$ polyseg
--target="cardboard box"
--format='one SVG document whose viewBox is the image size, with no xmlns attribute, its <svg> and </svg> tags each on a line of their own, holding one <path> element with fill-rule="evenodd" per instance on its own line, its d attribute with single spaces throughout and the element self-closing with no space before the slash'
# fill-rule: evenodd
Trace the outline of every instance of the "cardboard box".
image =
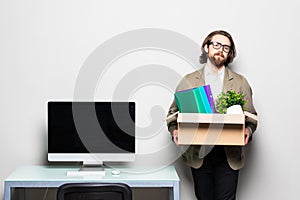
<svg viewBox="0 0 300 200">
<path fill-rule="evenodd" d="M 178 119 L 177 117 L 178 127 L 178 143 L 181 145 L 237 145 L 244 145 L 245 116 L 244 114 L 215 114 L 193 113 L 178 113 Z"/>
</svg>

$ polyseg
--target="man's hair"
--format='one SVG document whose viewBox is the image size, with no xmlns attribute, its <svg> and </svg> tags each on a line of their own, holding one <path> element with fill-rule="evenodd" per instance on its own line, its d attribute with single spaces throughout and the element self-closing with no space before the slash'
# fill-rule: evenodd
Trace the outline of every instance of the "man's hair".
<svg viewBox="0 0 300 200">
<path fill-rule="evenodd" d="M 217 30 L 212 32 L 207 36 L 203 42 L 202 47 L 201 49 L 202 53 L 199 60 L 201 64 L 203 64 L 207 62 L 207 52 L 205 52 L 204 47 L 205 45 L 209 45 L 212 40 L 212 37 L 215 35 L 222 35 L 226 37 L 230 40 L 231 46 L 230 45 L 231 49 L 229 53 L 228 52 L 228 57 L 224 64 L 226 66 L 230 63 L 232 62 L 236 55 L 236 50 L 234 42 L 232 37 L 228 32 L 221 30 Z"/>
</svg>

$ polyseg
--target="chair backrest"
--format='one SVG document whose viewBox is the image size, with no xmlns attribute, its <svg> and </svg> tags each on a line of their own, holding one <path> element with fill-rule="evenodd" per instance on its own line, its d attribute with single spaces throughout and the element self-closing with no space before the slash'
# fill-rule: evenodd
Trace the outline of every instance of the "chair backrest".
<svg viewBox="0 0 300 200">
<path fill-rule="evenodd" d="M 122 183 L 67 183 L 60 186 L 57 191 L 57 200 L 132 200 L 132 192 L 131 188 L 127 185 Z"/>
</svg>

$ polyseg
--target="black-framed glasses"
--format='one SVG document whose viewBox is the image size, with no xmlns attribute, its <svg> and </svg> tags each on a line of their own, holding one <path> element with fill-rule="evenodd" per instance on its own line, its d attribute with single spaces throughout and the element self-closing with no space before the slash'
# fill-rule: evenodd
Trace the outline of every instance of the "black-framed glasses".
<svg viewBox="0 0 300 200">
<path fill-rule="evenodd" d="M 229 53 L 231 51 L 231 47 L 227 45 L 224 45 L 220 43 L 215 41 L 212 41 L 208 44 L 212 44 L 213 48 L 217 50 L 221 48 L 222 46 L 222 50 L 227 53 Z"/>
</svg>

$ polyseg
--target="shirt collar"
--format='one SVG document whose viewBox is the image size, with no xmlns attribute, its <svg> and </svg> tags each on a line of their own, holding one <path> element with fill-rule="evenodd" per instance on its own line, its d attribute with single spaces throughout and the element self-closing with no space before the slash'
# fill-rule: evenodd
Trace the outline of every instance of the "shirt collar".
<svg viewBox="0 0 300 200">
<path fill-rule="evenodd" d="M 224 78 L 224 73 L 225 75 L 224 71 L 225 73 L 225 67 L 222 67 L 221 71 L 219 71 L 216 73 L 212 71 L 208 65 L 205 65 L 205 71 L 204 69 L 205 75 L 205 77 L 210 76 L 208 75 L 219 76 L 223 82 Z"/>
</svg>

